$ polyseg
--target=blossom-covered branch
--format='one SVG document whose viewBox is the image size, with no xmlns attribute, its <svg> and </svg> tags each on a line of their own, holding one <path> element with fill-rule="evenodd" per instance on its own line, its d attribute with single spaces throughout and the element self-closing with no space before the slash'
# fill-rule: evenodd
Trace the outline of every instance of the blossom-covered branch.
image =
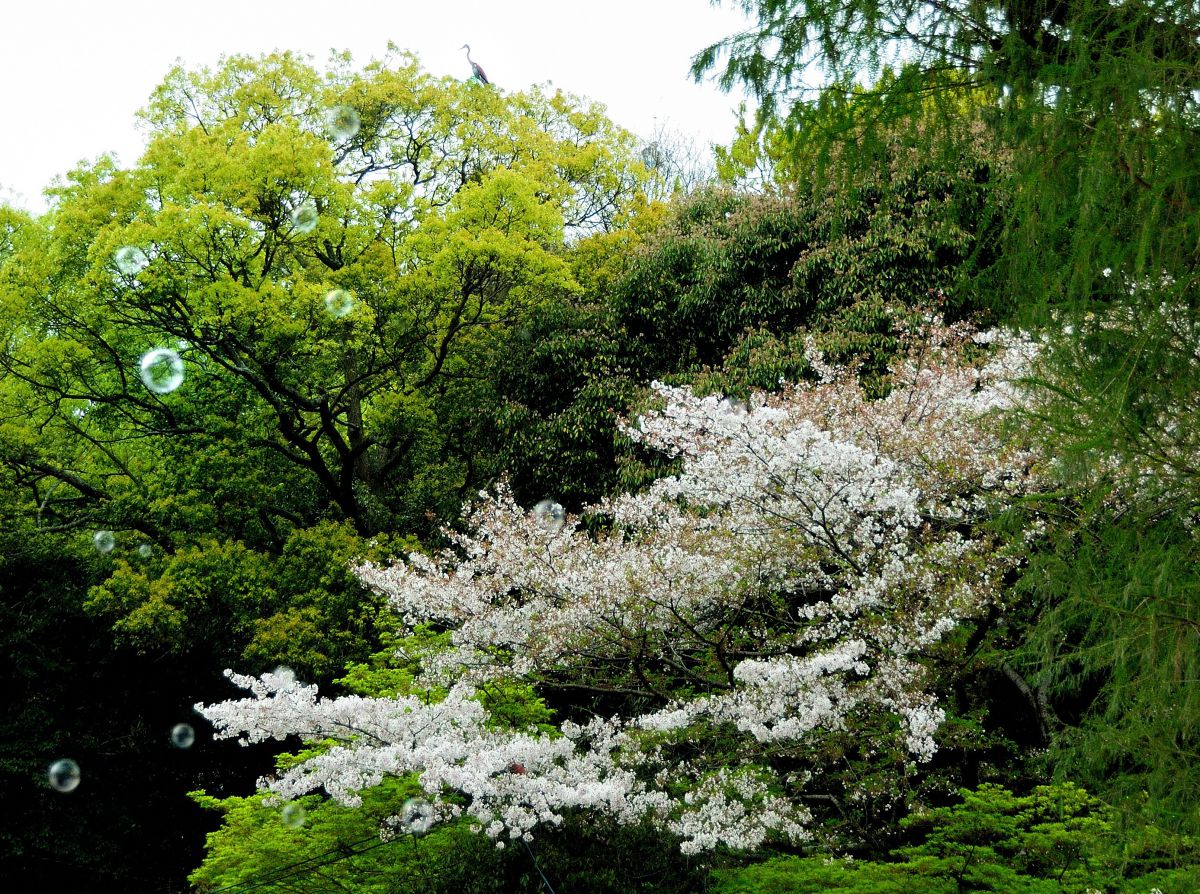
<svg viewBox="0 0 1200 894">
<path fill-rule="evenodd" d="M 684 851 L 756 847 L 772 836 L 802 840 L 811 818 L 801 803 L 806 778 L 819 769 L 822 742 L 866 728 L 894 730 L 895 746 L 919 761 L 931 758 L 943 713 L 922 658 L 930 646 L 995 599 L 1001 577 L 1014 561 L 979 525 L 1013 496 L 1035 486 L 1036 455 L 1002 438 L 991 412 L 1009 406 L 1034 349 L 1027 341 L 1000 338 L 982 367 L 964 362 L 967 330 L 934 326 L 897 367 L 889 396 L 871 401 L 851 374 L 811 358 L 822 380 L 752 397 L 747 405 L 654 383 L 660 406 L 625 427 L 630 438 L 680 459 L 679 473 L 591 507 L 591 532 L 546 512 L 523 510 L 504 486 L 480 495 L 448 550 L 388 567 L 365 564 L 356 570 L 365 584 L 387 595 L 408 625 L 431 624 L 449 631 L 450 647 L 422 657 L 420 684 L 448 692 L 443 700 L 318 698 L 312 688 L 234 677 L 253 697 L 202 708 L 222 736 L 335 738 L 341 743 L 285 772 L 270 788 L 285 798 L 321 788 L 347 803 L 385 774 L 417 773 L 425 790 L 442 801 L 444 815 L 469 812 L 491 836 L 520 837 L 573 809 L 599 810 L 623 822 L 652 821 L 680 836 Z M 504 729 L 484 708 L 484 688 L 513 681 L 534 685 L 565 718 L 557 731 Z"/>
</svg>

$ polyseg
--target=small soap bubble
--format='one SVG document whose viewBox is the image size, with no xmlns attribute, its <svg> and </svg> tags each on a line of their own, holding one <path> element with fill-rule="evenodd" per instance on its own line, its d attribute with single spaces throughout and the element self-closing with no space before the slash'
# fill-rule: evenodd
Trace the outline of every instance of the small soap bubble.
<svg viewBox="0 0 1200 894">
<path fill-rule="evenodd" d="M 306 811 L 302 804 L 294 802 L 290 802 L 281 809 L 280 817 L 282 824 L 289 829 L 299 829 L 306 823 Z"/>
<path fill-rule="evenodd" d="M 149 543 L 141 543 L 136 550 L 138 557 L 144 559 L 149 559 L 153 554 L 153 546 Z"/>
<path fill-rule="evenodd" d="M 404 832 L 416 836 L 425 835 L 433 825 L 434 814 L 432 805 L 423 799 L 414 798 L 406 800 L 399 814 L 400 826 Z"/>
<path fill-rule="evenodd" d="M 48 780 L 51 787 L 61 792 L 70 792 L 77 788 L 80 782 L 80 768 L 74 760 L 64 758 L 56 761 L 49 766 L 48 773 Z"/>
<path fill-rule="evenodd" d="M 190 748 L 195 741 L 195 733 L 194 729 L 191 725 L 184 723 L 178 723 L 172 729 L 170 735 L 171 744 L 175 747 L 181 749 L 185 749 Z"/>
<path fill-rule="evenodd" d="M 295 209 L 291 215 L 291 222 L 296 231 L 303 234 L 311 231 L 317 226 L 319 215 L 316 206 L 311 202 L 306 202 Z"/>
<path fill-rule="evenodd" d="M 149 258 L 143 250 L 135 246 L 125 246 L 118 249 L 114 254 L 114 262 L 121 273 L 130 276 L 134 276 L 141 272 L 149 263 Z"/>
<path fill-rule="evenodd" d="M 328 110 L 325 119 L 326 130 L 332 136 L 338 139 L 348 139 L 356 135 L 360 128 L 360 118 L 356 109 L 348 105 L 338 105 Z"/>
<path fill-rule="evenodd" d="M 111 552 L 114 548 L 116 543 L 116 538 L 112 531 L 106 530 L 100 530 L 93 533 L 92 543 L 97 552 L 104 554 Z"/>
<path fill-rule="evenodd" d="M 544 499 L 535 505 L 533 513 L 543 526 L 551 530 L 556 530 L 562 527 L 566 517 L 565 509 L 558 503 L 550 499 Z"/>
<path fill-rule="evenodd" d="M 140 360 L 140 376 L 147 389 L 158 394 L 164 394 L 172 392 L 182 384 L 184 377 L 184 368 L 182 359 L 176 351 L 164 347 L 148 351 Z"/>
<path fill-rule="evenodd" d="M 354 308 L 354 297 L 349 291 L 342 289 L 332 289 L 326 295 L 324 301 L 328 313 L 335 318 L 341 318 L 347 316 Z"/>
</svg>

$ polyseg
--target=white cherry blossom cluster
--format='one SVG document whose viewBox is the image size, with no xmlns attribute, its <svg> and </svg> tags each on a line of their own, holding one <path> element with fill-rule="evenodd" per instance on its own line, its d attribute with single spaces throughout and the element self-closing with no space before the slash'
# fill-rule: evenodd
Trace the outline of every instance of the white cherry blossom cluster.
<svg viewBox="0 0 1200 894">
<path fill-rule="evenodd" d="M 918 762 L 930 759 L 944 715 L 922 656 L 954 627 L 994 600 L 1012 552 L 982 533 L 979 522 L 1037 483 L 1038 456 L 1004 436 L 993 415 L 1020 397 L 1015 383 L 1037 353 L 1026 339 L 991 333 L 983 339 L 991 358 L 977 366 L 962 360 L 969 330 L 935 326 L 894 369 L 894 386 L 884 399 L 870 400 L 852 375 L 816 359 L 822 379 L 738 403 L 654 383 L 659 406 L 625 427 L 630 438 L 679 459 L 679 471 L 636 494 L 624 494 L 589 508 L 588 531 L 575 519 L 521 508 L 505 485 L 480 495 L 446 550 L 388 566 L 365 564 L 356 569 L 365 584 L 386 595 L 408 625 L 428 624 L 449 631 L 450 647 L 422 657 L 418 684 L 441 698 L 318 698 L 315 688 L 277 679 L 231 676 L 251 697 L 199 708 L 221 735 L 250 741 L 291 736 L 336 743 L 264 784 L 280 799 L 322 789 L 347 805 L 388 774 L 416 774 L 439 819 L 469 813 L 492 838 L 526 839 L 539 824 L 560 822 L 568 811 L 597 811 L 629 824 L 649 820 L 679 836 L 683 851 L 757 847 L 771 838 L 799 841 L 811 834 L 802 789 L 830 736 L 852 736 L 864 718 L 891 718 L 897 742 Z M 495 683 L 529 683 L 565 718 L 557 730 L 507 728 L 488 715 L 483 694 Z"/>
</svg>

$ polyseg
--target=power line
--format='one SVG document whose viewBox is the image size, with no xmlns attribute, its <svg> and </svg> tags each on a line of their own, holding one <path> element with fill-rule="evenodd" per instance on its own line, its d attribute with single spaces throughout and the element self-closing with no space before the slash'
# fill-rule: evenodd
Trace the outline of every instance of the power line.
<svg viewBox="0 0 1200 894">
<path fill-rule="evenodd" d="M 527 840 L 523 838 L 522 840 L 534 866 L 549 894 L 556 894 L 556 893 L 540 867 L 532 850 Z"/>
<path fill-rule="evenodd" d="M 367 853 L 401 838 L 381 840 L 375 834 L 344 845 L 339 845 L 324 852 L 276 869 L 266 870 L 248 879 L 213 889 L 209 894 L 222 894 L 222 892 L 245 892 L 282 882 L 299 874 L 339 863 L 352 857 Z M 551 894 L 556 894 L 555 890 L 542 870 L 528 842 L 523 839 L 523 843 L 546 890 Z M 374 842 L 366 847 L 358 847 L 368 842 Z"/>
<path fill-rule="evenodd" d="M 234 891 L 249 891 L 279 882 L 305 871 L 328 866 L 367 852 L 392 842 L 379 840 L 376 834 L 344 845 L 339 845 L 326 851 L 280 868 L 267 870 L 240 882 L 236 882 L 213 890 L 211 894 Z M 375 842 L 371 846 L 354 849 L 368 842 Z M 334 859 L 323 859 L 332 855 Z"/>
</svg>

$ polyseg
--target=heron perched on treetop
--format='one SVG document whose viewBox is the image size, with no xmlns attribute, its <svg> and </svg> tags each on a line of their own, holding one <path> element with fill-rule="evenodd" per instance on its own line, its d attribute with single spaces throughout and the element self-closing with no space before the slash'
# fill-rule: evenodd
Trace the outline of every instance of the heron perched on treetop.
<svg viewBox="0 0 1200 894">
<path fill-rule="evenodd" d="M 470 48 L 469 44 L 465 44 L 460 49 L 467 49 L 467 59 L 471 66 L 474 78 L 484 84 L 490 84 L 489 80 L 481 66 L 474 62 L 470 57 Z"/>
</svg>

